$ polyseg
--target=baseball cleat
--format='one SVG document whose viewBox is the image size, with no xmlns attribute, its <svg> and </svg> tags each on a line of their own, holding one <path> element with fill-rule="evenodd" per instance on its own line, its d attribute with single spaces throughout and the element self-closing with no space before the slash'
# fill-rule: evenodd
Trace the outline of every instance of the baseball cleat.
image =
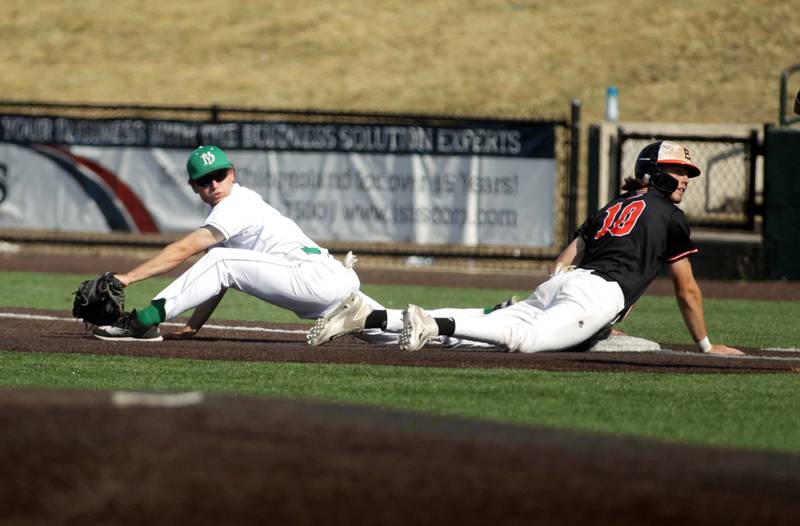
<svg viewBox="0 0 800 526">
<path fill-rule="evenodd" d="M 111 325 L 93 327 L 92 334 L 95 338 L 103 340 L 114 341 L 162 341 L 158 325 L 145 326 L 140 324 L 134 312 L 128 313 L 124 313 L 120 319 Z"/>
<path fill-rule="evenodd" d="M 307 333 L 307 344 L 317 346 L 343 335 L 363 330 L 367 316 L 374 310 L 366 304 L 359 293 L 355 291 L 324 317 L 318 319 Z"/>
<path fill-rule="evenodd" d="M 399 338 L 400 349 L 404 351 L 416 351 L 423 347 L 430 340 L 438 336 L 438 326 L 434 318 L 428 314 L 425 310 L 418 306 L 411 304 L 403 312 L 403 328 Z"/>
</svg>

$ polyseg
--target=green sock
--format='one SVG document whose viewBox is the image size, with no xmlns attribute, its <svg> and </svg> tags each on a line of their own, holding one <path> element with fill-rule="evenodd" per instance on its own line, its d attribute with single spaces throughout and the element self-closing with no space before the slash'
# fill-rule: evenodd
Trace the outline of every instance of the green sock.
<svg viewBox="0 0 800 526">
<path fill-rule="evenodd" d="M 156 325 L 166 320 L 166 318 L 164 306 L 166 301 L 165 299 L 158 299 L 156 300 L 152 300 L 150 305 L 140 310 L 135 310 L 136 317 L 140 324 L 147 326 Z"/>
</svg>

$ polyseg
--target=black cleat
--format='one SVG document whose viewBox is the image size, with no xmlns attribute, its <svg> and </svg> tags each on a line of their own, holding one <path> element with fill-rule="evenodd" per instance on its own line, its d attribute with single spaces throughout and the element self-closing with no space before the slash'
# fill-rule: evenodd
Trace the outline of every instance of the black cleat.
<svg viewBox="0 0 800 526">
<path fill-rule="evenodd" d="M 146 326 L 139 323 L 134 311 L 130 313 L 124 313 L 120 319 L 111 325 L 93 327 L 92 334 L 95 338 L 112 341 L 162 341 L 158 325 Z"/>
</svg>

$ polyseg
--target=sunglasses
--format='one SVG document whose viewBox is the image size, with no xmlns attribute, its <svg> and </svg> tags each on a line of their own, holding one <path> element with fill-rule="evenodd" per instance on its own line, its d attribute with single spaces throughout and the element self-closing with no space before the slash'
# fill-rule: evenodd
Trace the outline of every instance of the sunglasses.
<svg viewBox="0 0 800 526">
<path fill-rule="evenodd" d="M 213 180 L 219 183 L 226 179 L 228 175 L 228 169 L 222 169 L 224 170 L 219 170 L 206 175 L 193 181 L 198 186 L 205 188 L 209 187 L 212 183 Z"/>
</svg>

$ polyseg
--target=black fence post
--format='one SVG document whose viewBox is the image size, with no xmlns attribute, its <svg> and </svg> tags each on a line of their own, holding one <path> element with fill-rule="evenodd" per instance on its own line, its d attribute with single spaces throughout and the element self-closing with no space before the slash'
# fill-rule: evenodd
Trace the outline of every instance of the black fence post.
<svg viewBox="0 0 800 526">
<path fill-rule="evenodd" d="M 614 170 L 612 180 L 612 187 L 615 193 L 619 192 L 623 182 L 623 167 L 622 163 L 623 159 L 623 144 L 628 138 L 622 127 L 620 125 L 617 130 L 616 138 L 616 142 L 614 145 L 615 156 L 614 163 Z"/>
<path fill-rule="evenodd" d="M 569 172 L 568 209 L 567 227 L 565 244 L 570 243 L 577 227 L 577 217 L 578 179 L 580 132 L 581 124 L 581 102 L 578 100 L 573 100 L 571 104 L 570 143 L 570 165 Z"/>
<path fill-rule="evenodd" d="M 758 156 L 763 154 L 761 145 L 759 141 L 758 129 L 753 129 L 750 133 L 748 167 L 749 171 L 748 184 L 748 193 L 745 207 L 746 219 L 746 228 L 749 230 L 755 230 L 755 217 L 757 212 L 756 205 L 756 183 L 757 161 Z"/>
<path fill-rule="evenodd" d="M 600 126 L 596 124 L 591 124 L 588 128 L 587 157 L 587 196 L 586 200 L 587 206 L 587 214 L 591 214 L 599 208 L 599 197 L 600 159 L 601 131 Z"/>
</svg>

